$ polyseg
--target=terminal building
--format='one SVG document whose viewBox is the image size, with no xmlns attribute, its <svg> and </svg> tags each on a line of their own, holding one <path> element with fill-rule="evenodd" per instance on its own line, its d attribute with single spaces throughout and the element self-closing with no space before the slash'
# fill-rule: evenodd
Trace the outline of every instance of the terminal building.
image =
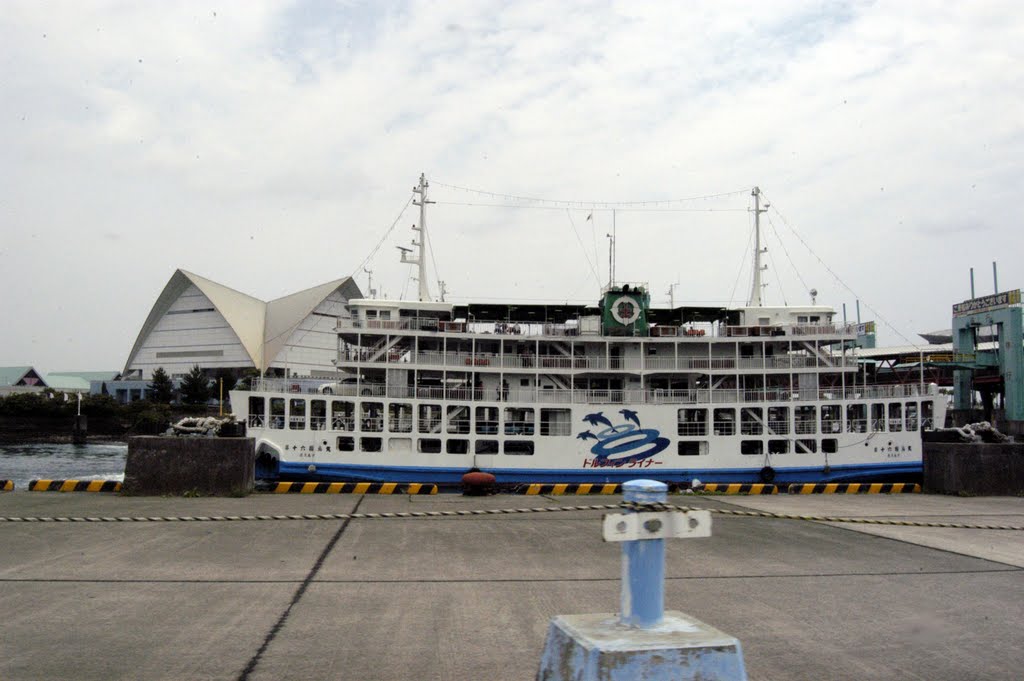
<svg viewBox="0 0 1024 681">
<path fill-rule="evenodd" d="M 349 318 L 348 301 L 363 296 L 352 277 L 344 277 L 267 302 L 179 268 L 172 276 L 158 297 L 143 325 L 127 359 L 121 378 L 125 382 L 148 381 L 156 369 L 161 368 L 172 377 L 181 377 L 197 365 L 206 371 L 229 370 L 237 376 L 249 372 L 280 377 L 334 375 L 337 352 L 336 329 L 339 319 Z"/>
</svg>

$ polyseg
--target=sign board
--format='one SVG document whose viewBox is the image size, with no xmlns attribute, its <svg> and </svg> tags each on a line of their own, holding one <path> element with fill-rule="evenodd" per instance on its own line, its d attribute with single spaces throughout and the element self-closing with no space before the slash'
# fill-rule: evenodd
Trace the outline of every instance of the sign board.
<svg viewBox="0 0 1024 681">
<path fill-rule="evenodd" d="M 863 336 L 872 333 L 876 333 L 875 324 L 874 320 L 856 325 L 856 332 L 858 336 Z"/>
<path fill-rule="evenodd" d="M 1016 305 L 1021 303 L 1021 292 L 1019 289 L 1010 291 L 968 300 L 958 304 L 953 305 L 953 317 L 966 316 L 981 313 Z"/>
</svg>

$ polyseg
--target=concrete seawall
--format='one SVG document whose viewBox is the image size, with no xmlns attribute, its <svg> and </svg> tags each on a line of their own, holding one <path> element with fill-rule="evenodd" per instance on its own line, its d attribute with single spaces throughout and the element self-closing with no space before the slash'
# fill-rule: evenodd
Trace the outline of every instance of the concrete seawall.
<svg viewBox="0 0 1024 681">
<path fill-rule="evenodd" d="M 254 486 L 254 441 L 250 438 L 211 438 L 138 436 L 129 438 L 123 491 L 130 495 L 181 495 L 193 493 L 205 496 L 237 496 L 252 493 Z"/>
<path fill-rule="evenodd" d="M 923 453 L 923 485 L 925 493 L 950 494 L 963 494 L 977 496 L 1006 495 L 1014 496 L 1024 494 L 1024 444 L 952 443 L 925 442 Z"/>
</svg>

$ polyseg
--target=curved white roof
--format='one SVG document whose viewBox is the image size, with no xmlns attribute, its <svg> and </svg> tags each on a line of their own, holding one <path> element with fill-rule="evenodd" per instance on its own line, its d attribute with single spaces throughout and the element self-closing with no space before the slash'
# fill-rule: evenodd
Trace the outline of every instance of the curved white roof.
<svg viewBox="0 0 1024 681">
<path fill-rule="evenodd" d="M 286 343 L 292 332 L 333 292 L 340 289 L 345 298 L 361 297 L 361 293 L 350 276 L 338 279 L 268 302 L 263 301 L 188 271 L 177 269 L 158 297 L 142 327 L 126 363 L 124 372 L 127 373 L 151 334 L 182 294 L 194 286 L 207 298 L 232 331 L 251 362 L 262 373 L 274 360 Z"/>
</svg>

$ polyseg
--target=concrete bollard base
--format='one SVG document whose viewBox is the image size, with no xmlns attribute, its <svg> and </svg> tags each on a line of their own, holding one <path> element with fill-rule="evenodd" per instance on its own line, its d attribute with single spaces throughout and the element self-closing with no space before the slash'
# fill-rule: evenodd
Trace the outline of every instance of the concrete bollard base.
<svg viewBox="0 0 1024 681">
<path fill-rule="evenodd" d="M 632 628 L 622 625 L 617 614 L 589 614 L 557 616 L 551 621 L 537 677 L 537 681 L 613 681 L 658 680 L 747 681 L 740 643 L 737 639 L 683 613 L 676 611 L 666 611 L 663 620 L 656 626 L 649 629 Z"/>
</svg>

